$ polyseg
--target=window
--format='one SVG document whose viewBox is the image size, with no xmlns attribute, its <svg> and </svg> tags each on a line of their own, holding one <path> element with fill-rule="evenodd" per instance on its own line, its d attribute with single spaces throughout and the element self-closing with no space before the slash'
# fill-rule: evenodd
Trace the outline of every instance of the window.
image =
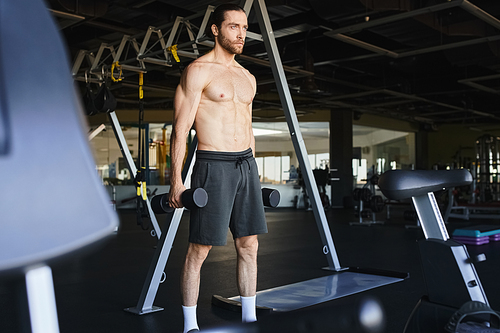
<svg viewBox="0 0 500 333">
<path fill-rule="evenodd" d="M 372 168 L 379 174 L 388 170 L 399 169 L 412 169 L 415 163 L 415 134 L 411 133 L 354 125 L 353 128 L 353 145 L 358 153 L 353 162 L 353 173 L 358 183 L 363 183 L 362 179 L 366 179 L 368 173 L 370 173 Z"/>
<path fill-rule="evenodd" d="M 256 157 L 256 161 L 259 171 L 260 180 L 262 183 L 273 184 L 283 184 L 290 180 L 290 156 L 266 156 L 264 157 Z"/>
<path fill-rule="evenodd" d="M 329 153 L 322 153 L 318 154 L 310 154 L 308 155 L 310 163 L 312 169 L 328 169 L 329 167 Z"/>
<path fill-rule="evenodd" d="M 362 183 L 366 182 L 367 176 L 367 160 L 365 159 L 353 159 L 352 162 L 353 171 L 353 175 L 356 180 L 357 183 Z"/>
</svg>

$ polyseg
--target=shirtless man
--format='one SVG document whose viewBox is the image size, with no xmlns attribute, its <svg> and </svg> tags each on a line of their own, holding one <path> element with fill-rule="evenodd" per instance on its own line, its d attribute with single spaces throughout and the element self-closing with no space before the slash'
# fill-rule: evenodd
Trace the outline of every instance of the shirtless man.
<svg viewBox="0 0 500 333">
<path fill-rule="evenodd" d="M 187 135 L 194 123 L 198 140 L 198 148 L 191 184 L 191 188 L 202 187 L 207 191 L 209 198 L 208 203 L 204 208 L 191 211 L 189 243 L 181 279 L 184 321 L 184 333 L 198 330 L 196 311 L 199 289 L 201 267 L 212 246 L 225 245 L 229 226 L 235 241 L 237 256 L 237 279 L 242 305 L 242 322 L 256 322 L 255 303 L 257 272 L 258 235 L 267 232 L 257 166 L 254 159 L 255 141 L 252 130 L 252 102 L 256 92 L 255 78 L 245 69 L 235 61 L 234 56 L 242 53 L 248 24 L 245 12 L 237 5 L 225 4 L 217 7 L 212 16 L 211 32 L 216 40 L 214 49 L 191 63 L 184 72 L 176 92 L 174 104 L 174 120 L 171 141 L 172 174 L 169 204 L 177 208 L 182 207 L 181 194 L 185 189 L 180 175 L 186 148 Z"/>
</svg>

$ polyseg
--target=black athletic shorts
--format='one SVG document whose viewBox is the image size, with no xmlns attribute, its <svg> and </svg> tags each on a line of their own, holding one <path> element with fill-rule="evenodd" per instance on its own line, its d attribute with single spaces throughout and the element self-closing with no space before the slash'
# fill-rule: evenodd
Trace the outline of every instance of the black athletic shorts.
<svg viewBox="0 0 500 333">
<path fill-rule="evenodd" d="M 189 242 L 207 245 L 226 245 L 228 226 L 234 238 L 267 233 L 267 227 L 265 216 L 257 165 L 253 156 L 251 148 L 241 152 L 196 151 L 196 160 L 191 179 L 191 189 L 200 187 L 206 190 L 208 194 L 208 203 L 204 208 L 190 210 L 190 223 Z"/>
</svg>

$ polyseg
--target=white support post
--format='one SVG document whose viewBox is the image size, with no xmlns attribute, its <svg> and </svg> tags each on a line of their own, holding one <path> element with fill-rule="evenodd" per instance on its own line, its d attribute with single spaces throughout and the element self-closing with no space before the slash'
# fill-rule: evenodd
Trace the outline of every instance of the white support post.
<svg viewBox="0 0 500 333">
<path fill-rule="evenodd" d="M 32 333 L 58 333 L 59 329 L 55 296 L 51 269 L 47 266 L 40 266 L 42 267 L 31 268 L 27 270 L 25 277 L 31 327 Z"/>
</svg>

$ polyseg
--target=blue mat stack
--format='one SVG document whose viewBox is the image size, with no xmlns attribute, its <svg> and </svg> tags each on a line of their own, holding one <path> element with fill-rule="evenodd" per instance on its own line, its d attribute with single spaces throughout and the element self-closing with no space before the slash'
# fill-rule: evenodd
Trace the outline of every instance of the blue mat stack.
<svg viewBox="0 0 500 333">
<path fill-rule="evenodd" d="M 455 230 L 452 235 L 453 239 L 467 245 L 481 245 L 489 243 L 491 241 L 500 241 L 500 226 L 484 225 L 477 226 L 473 226 Z"/>
</svg>

